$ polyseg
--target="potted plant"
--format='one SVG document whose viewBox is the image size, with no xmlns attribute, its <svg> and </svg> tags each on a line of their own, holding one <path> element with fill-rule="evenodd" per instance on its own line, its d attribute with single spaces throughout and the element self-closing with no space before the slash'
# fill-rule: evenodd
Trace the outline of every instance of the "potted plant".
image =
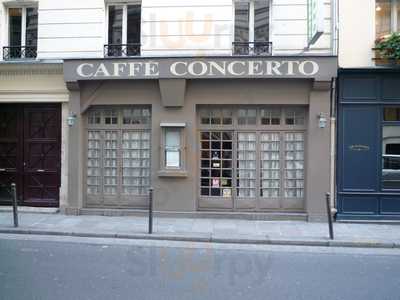
<svg viewBox="0 0 400 300">
<path fill-rule="evenodd" d="M 379 38 L 375 42 L 375 46 L 373 50 L 375 50 L 375 60 L 377 65 L 381 65 L 400 66 L 400 33 L 393 33 L 393 34 Z"/>
</svg>

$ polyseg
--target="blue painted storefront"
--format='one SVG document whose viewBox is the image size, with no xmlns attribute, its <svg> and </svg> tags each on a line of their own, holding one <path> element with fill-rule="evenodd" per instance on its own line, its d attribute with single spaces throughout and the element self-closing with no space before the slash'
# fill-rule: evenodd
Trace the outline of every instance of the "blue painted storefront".
<svg viewBox="0 0 400 300">
<path fill-rule="evenodd" d="M 400 148 L 400 117 L 391 112 L 400 112 L 400 69 L 343 69 L 339 71 L 338 92 L 338 115 L 337 172 L 337 193 L 338 219 L 400 219 L 400 159 L 396 156 Z M 392 120 L 388 121 L 388 114 L 383 114 L 389 110 Z M 382 133 L 385 126 L 385 134 Z"/>
</svg>

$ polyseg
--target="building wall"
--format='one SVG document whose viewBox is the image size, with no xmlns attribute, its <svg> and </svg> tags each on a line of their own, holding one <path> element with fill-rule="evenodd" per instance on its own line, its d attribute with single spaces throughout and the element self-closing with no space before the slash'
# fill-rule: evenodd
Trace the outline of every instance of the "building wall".
<svg viewBox="0 0 400 300">
<path fill-rule="evenodd" d="M 339 67 L 343 68 L 362 67 L 370 67 L 374 66 L 372 49 L 374 45 L 375 37 L 375 0 L 354 0 L 350 1 L 341 1 L 339 7 Z"/>
<path fill-rule="evenodd" d="M 234 8 L 232 0 L 142 0 L 142 56 L 220 55 L 230 55 L 232 50 Z M 104 0 L 71 0 L 65 1 L 39 0 L 38 58 L 47 59 L 103 57 L 103 45 L 107 43 L 106 38 L 106 8 Z M 335 0 L 325 0 L 325 33 L 316 44 L 312 46 L 311 50 L 304 50 L 307 45 L 307 0 L 272 0 L 270 35 L 275 55 L 314 54 L 335 54 L 334 47 L 334 35 L 332 35 L 332 28 L 335 12 Z M 7 46 L 7 33 L 5 6 L 0 5 L 1 15 L 0 29 L 2 34 L 1 46 Z M 9 5 L 16 1 L 1 0 L 2 4 Z M 105 1 L 111 3 L 118 1 Z"/>
</svg>

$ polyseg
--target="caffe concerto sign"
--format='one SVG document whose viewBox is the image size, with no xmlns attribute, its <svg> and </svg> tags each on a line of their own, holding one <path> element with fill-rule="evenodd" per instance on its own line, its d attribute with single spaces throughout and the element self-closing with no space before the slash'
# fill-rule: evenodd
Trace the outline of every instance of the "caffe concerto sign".
<svg viewBox="0 0 400 300">
<path fill-rule="evenodd" d="M 331 78 L 336 76 L 337 64 L 336 58 L 332 57 L 326 57 L 282 59 L 272 58 L 268 59 L 252 59 L 248 58 L 238 59 L 233 58 L 185 59 L 132 59 L 116 60 L 112 59 L 96 60 L 67 60 L 64 65 L 65 81 L 92 80 L 115 79 L 157 79 L 180 78 L 186 79 L 203 78 L 312 78 L 329 80 Z"/>
</svg>

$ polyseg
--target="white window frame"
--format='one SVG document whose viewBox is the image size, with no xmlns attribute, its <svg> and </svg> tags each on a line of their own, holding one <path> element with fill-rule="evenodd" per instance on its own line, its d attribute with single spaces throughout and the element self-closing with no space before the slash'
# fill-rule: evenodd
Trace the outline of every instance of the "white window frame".
<svg viewBox="0 0 400 300">
<path fill-rule="evenodd" d="M 255 24 L 254 25 L 255 17 L 255 2 L 258 1 L 264 1 L 268 3 L 269 5 L 269 41 L 271 41 L 271 29 L 272 7 L 272 0 L 234 0 L 233 4 L 233 8 L 232 12 L 233 20 L 232 25 L 233 23 L 232 30 L 232 42 L 235 42 L 235 13 L 236 3 L 249 3 L 249 43 L 254 42 Z"/>
<path fill-rule="evenodd" d="M 4 25 L 5 23 L 3 34 L 4 32 L 4 38 L 5 46 L 19 46 L 23 47 L 26 46 L 26 25 L 27 9 L 30 8 L 37 8 L 37 5 L 34 5 L 31 4 L 27 5 L 8 5 L 4 6 L 5 15 L 4 13 L 5 20 Z M 10 45 L 9 26 L 9 9 L 22 9 L 21 22 L 21 45 Z"/>
<path fill-rule="evenodd" d="M 106 6 L 105 13 L 106 11 L 105 18 L 105 39 L 104 43 L 105 45 L 109 44 L 108 40 L 109 36 L 109 7 L 112 6 L 122 6 L 123 8 L 122 29 L 122 44 L 127 44 L 127 27 L 128 19 L 127 15 L 128 11 L 128 6 L 131 5 L 140 5 L 141 7 L 142 2 L 140 1 L 127 1 L 123 2 L 119 1 L 115 1 L 109 0 L 111 1 L 107 1 Z M 142 13 L 142 8 L 141 11 Z"/>
</svg>

